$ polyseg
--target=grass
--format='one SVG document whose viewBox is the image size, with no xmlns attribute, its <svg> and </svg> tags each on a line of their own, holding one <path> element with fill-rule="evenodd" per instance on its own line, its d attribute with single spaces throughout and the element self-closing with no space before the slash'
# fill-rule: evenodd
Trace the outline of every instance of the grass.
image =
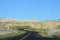
<svg viewBox="0 0 60 40">
<path fill-rule="evenodd" d="M 47 33 L 42 31 L 43 32 L 39 32 L 39 33 L 42 37 L 46 37 L 49 38 L 47 37 L 52 38 L 60 38 L 60 33 L 56 33 L 52 35 L 48 35 Z"/>
<path fill-rule="evenodd" d="M 5 35 L 0 35 L 0 39 L 8 38 L 14 36 L 20 35 L 24 33 L 23 31 L 18 31 L 13 33 Z"/>
</svg>

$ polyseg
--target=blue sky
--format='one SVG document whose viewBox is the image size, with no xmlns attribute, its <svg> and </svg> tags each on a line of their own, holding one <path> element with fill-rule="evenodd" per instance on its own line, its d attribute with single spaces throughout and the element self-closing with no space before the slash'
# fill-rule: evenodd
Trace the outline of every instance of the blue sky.
<svg viewBox="0 0 60 40">
<path fill-rule="evenodd" d="M 0 0 L 0 17 L 6 18 L 10 18 L 23 19 L 33 19 L 46 20 L 55 20 L 60 19 L 60 0 Z"/>
</svg>

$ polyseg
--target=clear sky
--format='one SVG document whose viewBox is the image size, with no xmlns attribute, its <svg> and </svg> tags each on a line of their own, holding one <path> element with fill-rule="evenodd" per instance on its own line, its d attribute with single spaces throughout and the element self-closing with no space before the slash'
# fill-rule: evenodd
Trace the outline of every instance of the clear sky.
<svg viewBox="0 0 60 40">
<path fill-rule="evenodd" d="M 46 20 L 55 20 L 60 19 L 60 0 L 0 0 L 0 17 L 6 18 L 10 18 L 23 19 L 33 19 Z"/>
</svg>

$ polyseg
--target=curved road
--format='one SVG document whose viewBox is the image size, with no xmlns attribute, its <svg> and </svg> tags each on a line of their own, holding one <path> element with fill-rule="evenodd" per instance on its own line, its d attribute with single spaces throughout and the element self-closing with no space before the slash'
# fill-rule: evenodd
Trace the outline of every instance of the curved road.
<svg viewBox="0 0 60 40">
<path fill-rule="evenodd" d="M 3 40 L 60 40 L 60 39 L 52 38 L 45 38 L 40 36 L 37 32 L 31 31 L 25 31 L 27 32 L 21 35 L 9 38 Z"/>
</svg>

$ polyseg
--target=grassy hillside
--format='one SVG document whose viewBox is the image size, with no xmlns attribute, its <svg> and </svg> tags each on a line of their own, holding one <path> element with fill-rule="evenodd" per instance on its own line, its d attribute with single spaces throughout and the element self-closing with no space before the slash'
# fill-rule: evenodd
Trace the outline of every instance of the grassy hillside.
<svg viewBox="0 0 60 40">
<path fill-rule="evenodd" d="M 36 20 L 33 20 L 33 21 L 32 20 L 12 20 L 12 19 L 9 19 L 7 20 L 7 19 L 0 19 L 0 27 L 6 27 L 8 29 L 18 30 L 18 29 L 25 29 L 25 30 L 29 30 L 29 31 L 36 31 L 36 32 L 39 32 L 40 35 L 42 35 L 42 36 L 47 36 L 47 37 L 50 36 L 50 35 L 55 34 L 57 35 L 58 33 L 60 34 L 60 33 L 59 33 L 60 31 L 59 31 L 60 30 L 60 20 L 50 20 L 50 21 L 43 21 L 44 22 L 36 21 Z M 59 29 L 59 30 L 58 30 Z"/>
<path fill-rule="evenodd" d="M 60 20 L 55 20 L 45 21 L 41 22 L 37 20 L 21 20 L 9 19 L 0 19 L 0 27 L 3 26 L 1 27 L 5 27 L 9 28 L 7 29 L 16 27 L 23 28 L 27 28 L 28 26 L 28 28 L 41 29 L 54 28 L 58 27 L 60 24 Z"/>
</svg>

